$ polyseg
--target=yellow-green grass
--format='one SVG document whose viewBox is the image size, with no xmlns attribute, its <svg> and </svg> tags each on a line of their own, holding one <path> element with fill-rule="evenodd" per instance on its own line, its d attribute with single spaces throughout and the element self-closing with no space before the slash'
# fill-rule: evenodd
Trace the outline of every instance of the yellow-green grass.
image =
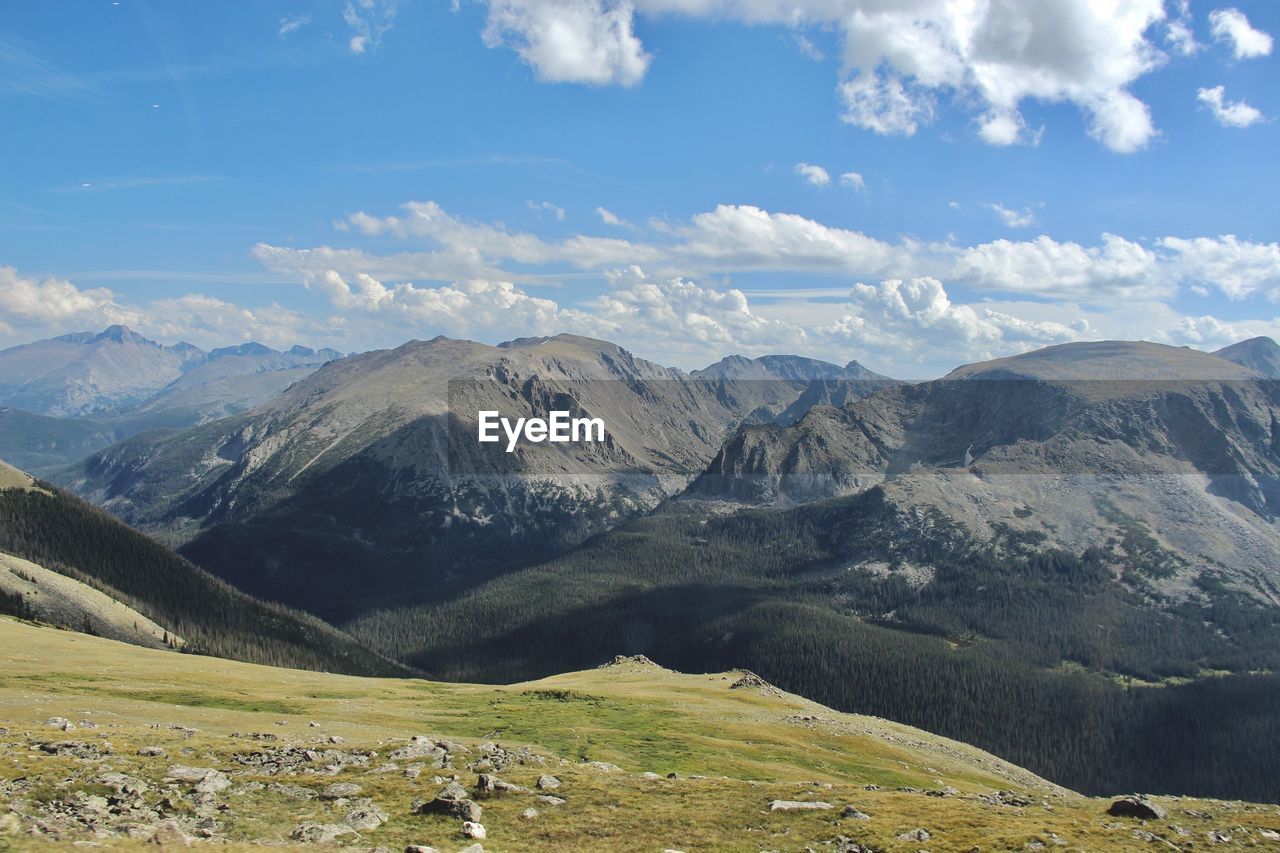
<svg viewBox="0 0 1280 853">
<path fill-rule="evenodd" d="M 1161 797 L 1170 819 L 1147 824 L 1104 814 L 1109 801 L 1080 797 L 971 747 L 878 719 L 842 714 L 777 690 L 731 689 L 739 674 L 688 675 L 633 662 L 506 687 L 350 677 L 271 668 L 120 644 L 102 639 L 0 619 L 0 725 L 10 729 L 0 740 L 0 780 L 24 779 L 25 814 L 84 789 L 107 768 L 149 780 L 160 798 L 159 781 L 172 763 L 223 769 L 237 784 L 221 797 L 231 810 L 220 814 L 214 844 L 235 849 L 257 843 L 289 843 L 290 830 L 301 821 L 338 822 L 347 811 L 331 804 L 246 789 L 245 782 L 289 782 L 318 790 L 335 781 L 355 781 L 391 817 L 383 826 L 341 839 L 346 845 L 398 850 L 414 842 L 453 852 L 466 846 L 457 819 L 413 815 L 410 805 L 439 791 L 428 768 L 416 781 L 396 772 L 374 773 L 389 752 L 420 733 L 473 745 L 488 738 L 508 748 L 528 745 L 547 758 L 546 766 L 515 765 L 499 774 L 508 781 L 530 788 L 542 772 L 561 778 L 564 806 L 538 804 L 530 792 L 483 799 L 486 850 L 801 850 L 843 835 L 883 851 L 1021 850 L 1034 841 L 1073 850 L 1147 850 L 1154 843 L 1134 836 L 1134 829 L 1202 847 L 1210 830 L 1223 830 L 1237 845 L 1268 843 L 1259 830 L 1280 830 L 1280 808 Z M 265 776 L 235 763 L 233 754 L 292 744 L 321 748 L 378 750 L 370 765 L 324 775 Z M 0 847 L 39 848 L 83 840 L 122 847 L 142 846 L 146 839 L 32 836 L 10 823 Z M 111 742 L 113 752 L 99 761 L 47 755 L 30 747 L 45 741 Z M 769 812 L 774 799 L 823 800 L 834 809 L 799 813 Z M 1023 807 L 995 805 L 978 797 L 998 790 L 1021 791 L 1033 804 Z M 96 721 L 98 727 L 62 732 L 44 725 L 53 716 Z M 926 844 L 895 837 L 919 826 L 933 835 Z M 946 784 L 960 791 L 945 797 L 896 790 L 904 786 L 936 792 Z M 845 804 L 871 815 L 865 822 L 842 817 Z M 161 746 L 168 757 L 137 756 L 142 746 Z M 471 788 L 477 779 L 457 761 L 459 780 Z M 608 773 L 582 761 L 606 761 L 622 769 Z M 541 813 L 532 821 L 518 817 L 530 805 Z M 279 741 L 252 740 L 251 733 L 273 734 Z M 190 736 L 170 725 L 199 729 Z M 334 734 L 346 742 L 328 748 Z M 192 806 L 179 800 L 177 815 Z"/>
</svg>

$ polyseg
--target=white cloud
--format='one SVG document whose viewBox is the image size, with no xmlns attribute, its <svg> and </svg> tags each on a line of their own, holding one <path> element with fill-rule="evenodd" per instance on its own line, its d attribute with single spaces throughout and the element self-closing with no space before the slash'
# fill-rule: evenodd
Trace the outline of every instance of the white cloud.
<svg viewBox="0 0 1280 853">
<path fill-rule="evenodd" d="M 538 203 L 531 201 L 527 201 L 527 206 L 536 212 L 547 212 L 553 215 L 557 220 L 562 221 L 565 219 L 566 213 L 565 209 L 549 202 L 545 201 Z"/>
<path fill-rule="evenodd" d="M 851 188 L 857 191 L 865 191 L 866 187 L 864 177 L 860 173 L 851 171 L 843 173 L 840 177 L 840 185 Z"/>
<path fill-rule="evenodd" d="M 1197 93 L 1197 100 L 1211 111 L 1218 123 L 1225 127 L 1246 128 L 1262 120 L 1262 113 L 1242 100 L 1229 102 L 1225 97 L 1225 87 L 1220 85 L 1212 88 L 1200 88 Z"/>
<path fill-rule="evenodd" d="M 1148 108 L 1127 90 L 1131 84 L 1160 65 L 1165 56 L 1146 36 L 1166 15 L 1163 0 L 1112 0 L 1108 2 L 992 0 L 980 2 L 872 0 L 636 0 L 635 4 L 597 0 L 490 0 L 486 44 L 514 48 L 542 79 L 561 82 L 634 85 L 644 77 L 651 59 L 634 33 L 634 15 L 672 15 L 785 27 L 804 50 L 803 26 L 834 30 L 842 42 L 841 94 L 844 121 L 878 133 L 911 135 L 934 117 L 940 97 L 979 115 L 979 135 L 997 146 L 1036 139 L 1027 130 L 1019 107 L 1026 100 L 1073 103 L 1086 114 L 1091 135 L 1118 152 L 1143 148 L 1156 134 Z M 1165 37 L 1185 40 L 1185 30 L 1168 29 Z"/>
<path fill-rule="evenodd" d="M 694 356 L 705 362 L 732 352 L 762 353 L 809 349 L 806 332 L 794 324 L 768 319 L 754 312 L 744 294 L 736 289 L 713 289 L 680 278 L 651 279 L 637 266 L 611 272 L 611 290 L 581 307 L 565 311 L 562 316 L 568 328 L 669 357 Z"/>
<path fill-rule="evenodd" d="M 618 227 L 622 227 L 631 228 L 635 226 L 619 217 L 611 211 L 599 205 L 595 210 L 595 212 L 603 224 Z"/>
<path fill-rule="evenodd" d="M 676 231 L 684 240 L 671 248 L 676 254 L 698 263 L 710 263 L 710 270 L 819 270 L 874 275 L 906 261 L 908 256 L 902 249 L 857 231 L 831 227 L 794 214 L 772 213 L 750 205 L 719 205 L 712 211 L 695 215 L 691 226 Z"/>
<path fill-rule="evenodd" d="M 361 54 L 378 48 L 384 35 L 392 28 L 400 0 L 347 0 L 343 14 L 344 20 L 353 33 L 347 44 L 352 53 Z"/>
<path fill-rule="evenodd" d="M 1006 226 L 1012 228 L 1028 228 L 1037 224 L 1036 216 L 1030 208 L 1025 208 L 1020 211 L 1007 208 L 999 203 L 993 203 L 987 206 L 992 209 Z"/>
<path fill-rule="evenodd" d="M 841 119 L 848 123 L 884 135 L 914 135 L 921 124 L 931 121 L 933 116 L 933 104 L 929 96 L 921 90 L 909 88 L 897 77 L 863 73 L 841 84 L 839 91 L 846 107 Z"/>
<path fill-rule="evenodd" d="M 1280 243 L 1263 244 L 1239 240 L 1234 234 L 1215 238 L 1202 237 L 1191 239 L 1167 237 L 1158 241 L 1159 246 L 1170 253 L 1169 263 L 1179 279 L 1186 282 L 1211 284 L 1232 299 L 1243 299 L 1255 294 L 1262 294 L 1273 302 L 1280 302 Z"/>
<path fill-rule="evenodd" d="M 820 187 L 828 185 L 831 179 L 829 174 L 826 169 L 820 166 L 802 162 L 797 164 L 794 168 L 794 172 L 809 184 Z"/>
<path fill-rule="evenodd" d="M 490 0 L 488 17 L 483 36 L 486 46 L 512 48 L 544 81 L 605 85 L 614 84 L 628 86 L 638 83 L 645 75 L 651 58 L 633 32 L 633 6 L 625 0 Z"/>
<path fill-rule="evenodd" d="M 283 38 L 292 33 L 310 24 L 313 17 L 309 14 L 303 14 L 293 14 L 282 17 L 279 22 L 278 37 Z"/>
<path fill-rule="evenodd" d="M 1067 325 L 1056 321 L 1022 319 L 987 307 L 953 304 L 941 282 L 931 276 L 907 280 L 891 279 L 876 285 L 858 284 L 852 289 L 846 315 L 818 331 L 830 339 L 865 349 L 915 352 L 932 363 L 955 364 L 1089 337 L 1092 332 L 1086 320 Z M 946 352 L 948 356 L 938 359 L 940 352 Z"/>
<path fill-rule="evenodd" d="M 135 315 L 116 303 L 114 294 L 106 288 L 81 289 L 67 280 L 52 278 L 41 280 L 21 276 L 13 266 L 0 266 L 0 334 L 14 334 L 20 331 L 62 333 L 71 329 L 88 328 L 135 321 Z"/>
<path fill-rule="evenodd" d="M 802 33 L 791 33 L 791 40 L 802 55 L 811 60 L 818 62 L 825 60 L 825 56 L 822 50 L 810 39 Z"/>
<path fill-rule="evenodd" d="M 1045 235 L 1023 242 L 999 240 L 959 250 L 950 275 L 976 287 L 1002 292 L 1033 294 L 1049 297 L 1118 300 L 1169 296 L 1174 286 L 1162 276 L 1157 256 L 1139 244 L 1111 234 L 1104 234 L 1102 247 L 1086 247 L 1074 242 L 1058 242 Z"/>
<path fill-rule="evenodd" d="M 1209 15 L 1211 32 L 1216 42 L 1229 41 L 1236 59 L 1254 58 L 1269 55 L 1273 46 L 1273 38 L 1267 33 L 1253 28 L 1244 13 L 1234 7 L 1211 11 Z"/>
<path fill-rule="evenodd" d="M 510 282 L 472 279 L 437 287 L 418 287 L 411 283 L 387 284 L 365 273 L 346 277 L 333 270 L 306 275 L 307 287 L 323 294 L 335 308 L 350 314 L 370 315 L 418 333 L 425 331 L 457 337 L 485 336 L 511 329 L 510 334 L 547 334 L 559 331 L 558 305 L 551 300 L 531 296 Z"/>
</svg>

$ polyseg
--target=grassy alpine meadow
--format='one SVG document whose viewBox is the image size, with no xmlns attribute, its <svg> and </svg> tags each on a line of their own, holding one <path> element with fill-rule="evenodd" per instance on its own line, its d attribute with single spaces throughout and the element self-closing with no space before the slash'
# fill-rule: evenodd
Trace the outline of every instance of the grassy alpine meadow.
<svg viewBox="0 0 1280 853">
<path fill-rule="evenodd" d="M 1111 816 L 1111 799 L 1085 798 L 970 746 L 876 718 L 843 714 L 778 690 L 744 672 L 682 675 L 637 658 L 532 682 L 500 686 L 354 677 L 267 667 L 121 643 L 3 618 L 0 629 L 0 849 L 53 849 L 75 844 L 119 848 L 327 845 L 396 851 L 417 844 L 441 850 L 708 850 L 981 851 L 1055 848 L 1077 851 L 1262 847 L 1280 844 L 1280 806 L 1164 797 L 1142 801 L 1164 813 L 1164 819 Z"/>
</svg>

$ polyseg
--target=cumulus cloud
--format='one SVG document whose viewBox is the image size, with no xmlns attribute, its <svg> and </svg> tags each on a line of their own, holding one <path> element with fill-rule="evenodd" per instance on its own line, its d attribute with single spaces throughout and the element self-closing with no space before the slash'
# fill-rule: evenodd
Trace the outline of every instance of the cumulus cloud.
<svg viewBox="0 0 1280 853">
<path fill-rule="evenodd" d="M 1157 134 L 1148 109 L 1127 87 L 1160 65 L 1165 56 L 1147 36 L 1166 16 L 1163 0 L 1117 0 L 1102 4 L 1071 0 L 956 2 L 949 0 L 703 0 L 636 0 L 635 4 L 597 0 L 490 0 L 486 44 L 514 48 L 542 79 L 560 82 L 635 85 L 645 76 L 651 58 L 634 33 L 634 15 L 678 15 L 784 27 L 799 39 L 806 27 L 834 30 L 841 42 L 842 62 L 839 89 L 845 122 L 882 134 L 912 135 L 934 118 L 941 98 L 976 112 L 980 138 L 996 146 L 1035 140 L 1020 111 L 1023 101 L 1068 102 L 1085 113 L 1092 136 L 1114 150 L 1128 152 L 1142 148 Z M 1181 18 L 1165 32 L 1176 44 L 1189 45 L 1186 22 Z"/>
<path fill-rule="evenodd" d="M 1091 332 L 1088 322 L 1081 320 L 1069 325 L 1058 322 L 1027 320 L 985 307 L 953 304 L 941 282 L 931 276 L 907 280 L 889 279 L 877 285 L 857 284 L 851 291 L 847 312 L 834 323 L 819 330 L 821 335 L 862 348 L 907 350 L 929 355 L 931 361 L 940 350 L 959 360 L 973 360 L 1086 338 Z"/>
<path fill-rule="evenodd" d="M 1043 234 L 1031 241 L 1016 242 L 1003 239 L 958 250 L 951 272 L 954 277 L 984 289 L 1049 297 L 1117 300 L 1167 297 L 1174 287 L 1161 273 L 1158 257 L 1144 246 L 1115 235 L 1105 234 L 1101 246 L 1089 247 L 1073 242 L 1059 242 Z"/>
<path fill-rule="evenodd" d="M 14 267 L 0 266 L 0 335 L 18 342 L 75 331 L 100 329 L 113 324 L 123 324 L 153 338 L 172 341 L 185 340 L 208 346 L 222 346 L 232 342 L 254 340 L 280 347 L 333 334 L 332 327 L 308 314 L 274 305 L 251 308 L 195 293 L 138 304 L 122 303 L 112 291 L 104 288 L 82 288 L 67 280 L 55 278 L 41 280 L 21 275 Z"/>
<path fill-rule="evenodd" d="M 392 28 L 400 0 L 347 0 L 343 13 L 344 20 L 352 33 L 347 45 L 352 53 L 361 54 L 378 48 L 384 35 Z"/>
<path fill-rule="evenodd" d="M 1203 237 L 1188 239 L 1168 237 L 1159 240 L 1159 246 L 1169 253 L 1169 263 L 1175 275 L 1184 282 L 1212 285 L 1232 299 L 1242 299 L 1257 294 L 1263 295 L 1273 302 L 1280 302 L 1280 245 L 1275 242 L 1265 244 L 1239 240 L 1235 235 L 1226 235 L 1215 238 Z"/>
<path fill-rule="evenodd" d="M 880 275 L 905 258 L 904 250 L 857 231 L 832 227 L 795 214 L 774 213 L 749 205 L 718 205 L 714 210 L 695 215 L 687 225 L 665 225 L 666 242 L 660 243 L 575 235 L 560 242 L 548 242 L 534 234 L 507 229 L 501 225 L 476 222 L 449 214 L 434 200 L 402 204 L 401 213 L 380 217 L 360 212 L 349 215 L 340 225 L 361 234 L 426 240 L 439 248 L 434 251 L 375 257 L 362 252 L 324 247 L 304 251 L 260 244 L 253 254 L 273 269 L 282 272 L 331 268 L 358 272 L 361 264 L 378 264 L 381 274 L 395 268 L 395 276 L 434 278 L 465 277 L 512 278 L 498 266 L 504 260 L 528 265 L 567 264 L 584 270 L 635 265 L 697 273 L 726 270 L 808 270 Z"/>
<path fill-rule="evenodd" d="M 676 254 L 712 270 L 754 269 L 769 270 L 819 270 L 852 272 L 856 274 L 875 274 L 906 260 L 906 253 L 900 248 L 857 231 L 832 227 L 795 214 L 774 213 L 749 205 L 719 205 L 712 211 L 695 215 L 690 226 L 676 231 L 684 240 L 671 248 Z"/>
<path fill-rule="evenodd" d="M 512 48 L 544 81 L 598 85 L 636 85 L 645 75 L 651 58 L 633 31 L 633 6 L 625 0 L 490 0 L 488 17 L 483 37 L 486 46 Z"/>
<path fill-rule="evenodd" d="M 1262 120 L 1262 113 L 1242 100 L 1230 101 L 1225 98 L 1225 86 L 1220 85 L 1212 88 L 1200 88 L 1197 93 L 1197 100 L 1210 111 L 1219 124 L 1225 127 L 1246 128 Z"/>
<path fill-rule="evenodd" d="M 681 278 L 653 279 L 635 266 L 610 272 L 611 290 L 580 307 L 565 311 L 562 317 L 568 328 L 644 350 L 661 352 L 668 355 L 695 354 L 702 359 L 717 358 L 730 351 L 753 354 L 810 349 L 805 331 L 795 324 L 768 319 L 753 311 L 746 296 L 738 289 L 714 289 Z"/>
<path fill-rule="evenodd" d="M 1211 32 L 1216 42 L 1228 42 L 1236 59 L 1254 58 L 1269 55 L 1273 46 L 1273 38 L 1267 33 L 1253 28 L 1244 13 L 1235 8 L 1213 10 L 1209 15 Z"/>
<path fill-rule="evenodd" d="M 0 265 L 0 333 L 14 334 L 20 331 L 42 332 L 51 330 L 60 333 L 72 328 L 88 328 L 136 321 L 136 315 L 118 304 L 112 291 L 104 288 L 82 289 L 64 279 L 51 278 L 40 280 L 20 275 L 15 267 Z"/>
<path fill-rule="evenodd" d="M 820 166 L 802 162 L 796 164 L 794 168 L 794 173 L 811 185 L 821 187 L 828 185 L 831 180 L 830 176 L 826 169 Z"/>
<path fill-rule="evenodd" d="M 840 177 L 840 185 L 851 188 L 857 191 L 865 191 L 866 187 L 864 177 L 860 173 L 851 171 L 843 173 Z"/>
</svg>

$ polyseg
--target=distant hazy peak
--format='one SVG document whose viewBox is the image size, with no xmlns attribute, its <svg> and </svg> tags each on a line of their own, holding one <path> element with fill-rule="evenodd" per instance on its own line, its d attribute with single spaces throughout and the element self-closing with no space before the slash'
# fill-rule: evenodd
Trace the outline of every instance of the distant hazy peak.
<svg viewBox="0 0 1280 853">
<path fill-rule="evenodd" d="M 233 346 L 216 348 L 209 352 L 209 360 L 229 356 L 243 356 L 276 354 L 277 351 L 257 342 L 252 341 Z"/>
<path fill-rule="evenodd" d="M 887 380 L 888 377 L 875 373 L 853 360 L 843 367 L 832 363 L 803 356 L 779 354 L 750 358 L 740 355 L 730 355 L 705 368 L 693 371 L 693 376 L 705 379 L 776 379 L 805 382 L 824 379 L 863 380 Z"/>
<path fill-rule="evenodd" d="M 1280 378 L 1280 346 L 1270 337 L 1260 336 L 1227 346 L 1215 352 L 1214 355 L 1255 370 L 1269 377 Z"/>
<path fill-rule="evenodd" d="M 945 379 L 1015 379 L 1020 378 L 1057 381 L 1125 380 L 1215 381 L 1257 379 L 1261 375 L 1256 370 L 1198 350 L 1143 341 L 1097 341 L 1060 344 L 1018 355 L 965 365 L 948 374 Z"/>
</svg>

